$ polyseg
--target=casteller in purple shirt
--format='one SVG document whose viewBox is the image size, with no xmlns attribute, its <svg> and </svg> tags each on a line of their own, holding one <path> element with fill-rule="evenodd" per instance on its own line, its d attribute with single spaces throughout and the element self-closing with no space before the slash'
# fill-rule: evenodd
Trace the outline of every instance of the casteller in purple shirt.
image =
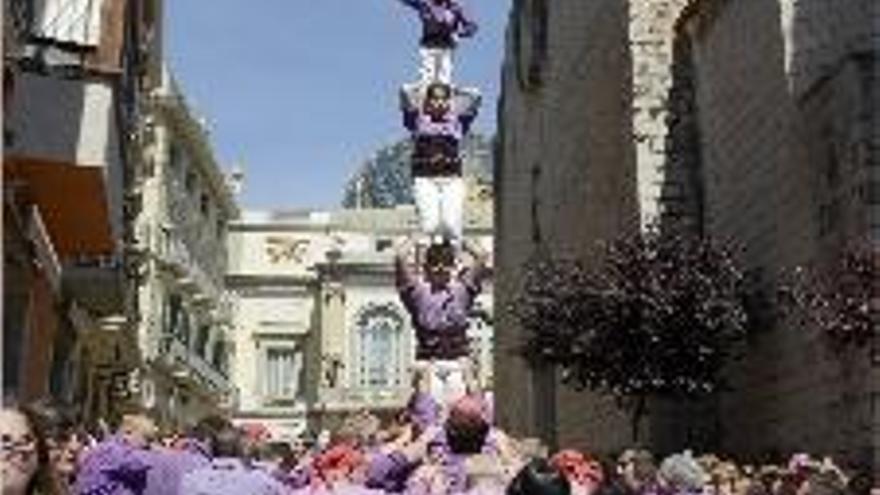
<svg viewBox="0 0 880 495">
<path fill-rule="evenodd" d="M 149 450 L 134 445 L 120 435 L 111 437 L 105 441 L 100 443 L 88 453 L 81 463 L 80 468 L 73 491 L 76 495 L 143 495 L 146 489 L 148 472 L 152 469 L 154 460 Z"/>
<path fill-rule="evenodd" d="M 402 302 L 410 314 L 417 340 L 416 359 L 421 360 L 454 360 L 468 355 L 468 340 L 466 334 L 469 323 L 468 315 L 476 297 L 481 292 L 481 284 L 486 272 L 482 254 L 473 252 L 475 260 L 474 265 L 461 270 L 455 277 L 451 276 L 452 265 L 432 259 L 432 252 L 454 249 L 448 245 L 436 245 L 429 248 L 425 265 L 426 277 L 418 277 L 401 252 L 396 259 L 397 286 Z M 469 244 L 465 243 L 469 250 L 475 251 Z"/>
<path fill-rule="evenodd" d="M 425 98 L 420 106 L 415 97 L 405 89 L 401 91 L 400 98 L 404 126 L 410 131 L 414 144 L 412 176 L 461 176 L 460 142 L 468 133 L 473 122 L 478 114 L 482 99 L 478 91 L 453 87 L 442 83 L 434 83 L 425 88 Z M 467 99 L 467 104 L 460 111 L 454 108 L 453 102 L 457 96 Z M 443 157 L 438 163 L 437 156 Z"/>
<path fill-rule="evenodd" d="M 239 458 L 214 458 L 208 466 L 191 472 L 185 475 L 181 483 L 180 495 L 285 495 L 289 490 L 282 484 L 265 472 L 247 465 Z"/>
<path fill-rule="evenodd" d="M 458 38 L 467 38 L 473 36 L 477 31 L 478 27 L 476 23 L 468 18 L 460 4 L 453 0 L 399 0 L 404 4 L 416 10 L 422 22 L 422 34 L 419 45 L 424 48 L 455 49 Z"/>
<path fill-rule="evenodd" d="M 188 439 L 185 444 L 185 448 L 181 450 L 162 448 L 152 449 L 149 454 L 152 467 L 147 475 L 147 485 L 143 495 L 162 495 L 178 493 L 182 479 L 188 473 L 210 465 L 210 455 L 206 445 L 196 440 Z"/>
</svg>

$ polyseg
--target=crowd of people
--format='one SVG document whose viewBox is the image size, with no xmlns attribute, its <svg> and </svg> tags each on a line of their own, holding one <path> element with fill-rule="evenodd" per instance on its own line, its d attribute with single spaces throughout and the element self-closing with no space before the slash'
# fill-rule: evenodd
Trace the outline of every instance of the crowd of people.
<svg viewBox="0 0 880 495">
<path fill-rule="evenodd" d="M 512 495 L 864 495 L 872 493 L 872 480 L 867 473 L 846 472 L 828 459 L 816 459 L 804 454 L 794 455 L 786 465 L 750 467 L 708 455 L 696 456 L 684 451 L 657 461 L 647 450 L 628 450 L 611 462 L 571 449 L 550 453 L 536 441 L 513 438 L 494 426 L 490 409 L 481 396 L 465 395 L 444 411 L 429 395 L 417 391 L 404 409 L 385 424 L 366 410 L 350 416 L 331 435 L 311 441 L 275 442 L 249 434 L 222 416 L 204 417 L 183 435 L 159 435 L 154 421 L 142 414 L 125 415 L 115 433 L 99 439 L 85 432 L 72 415 L 46 401 L 21 406 L 7 400 L 0 411 L 0 469 L 4 494 L 150 495 L 167 494 L 207 495 L 314 494 L 392 494 L 433 495 L 465 493 L 471 495 L 507 494 Z"/>
</svg>

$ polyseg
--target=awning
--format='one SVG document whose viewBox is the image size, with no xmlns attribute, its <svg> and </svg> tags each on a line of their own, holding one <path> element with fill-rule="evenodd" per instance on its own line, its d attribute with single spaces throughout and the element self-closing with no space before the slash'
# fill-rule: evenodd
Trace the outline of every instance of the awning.
<svg viewBox="0 0 880 495">
<path fill-rule="evenodd" d="M 115 248 L 110 219 L 104 166 L 86 166 L 37 158 L 9 156 L 4 158 L 3 167 L 4 181 L 21 181 L 25 186 L 29 198 L 38 206 L 48 232 L 59 258 L 66 259 L 82 256 L 89 257 L 106 256 L 114 253 Z"/>
</svg>

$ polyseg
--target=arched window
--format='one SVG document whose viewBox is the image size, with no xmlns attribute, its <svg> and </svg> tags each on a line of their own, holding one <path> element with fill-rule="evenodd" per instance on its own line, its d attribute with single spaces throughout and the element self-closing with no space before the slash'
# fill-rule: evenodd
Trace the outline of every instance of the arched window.
<svg viewBox="0 0 880 495">
<path fill-rule="evenodd" d="M 403 319 L 392 305 L 370 305 L 361 312 L 357 320 L 358 376 L 358 385 L 366 387 L 386 387 L 399 385 L 401 380 L 400 372 L 401 364 L 401 346 Z"/>
</svg>

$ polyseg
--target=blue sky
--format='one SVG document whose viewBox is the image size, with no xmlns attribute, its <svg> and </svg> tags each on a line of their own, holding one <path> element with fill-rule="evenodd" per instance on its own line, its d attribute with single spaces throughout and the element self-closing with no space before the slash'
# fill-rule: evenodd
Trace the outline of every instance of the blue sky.
<svg viewBox="0 0 880 495">
<path fill-rule="evenodd" d="M 339 204 L 346 179 L 378 148 L 404 136 L 397 108 L 397 86 L 417 78 L 418 21 L 413 12 L 394 0 L 175 0 L 166 3 L 166 56 L 195 110 L 209 120 L 216 153 L 225 169 L 233 162 L 243 162 L 247 179 L 241 205 L 248 209 L 307 207 L 334 207 Z M 456 82 L 481 88 L 486 99 L 476 126 L 477 132 L 493 133 L 504 35 L 510 0 L 462 0 L 481 28 L 476 38 L 464 42 L 457 51 Z"/>
</svg>

